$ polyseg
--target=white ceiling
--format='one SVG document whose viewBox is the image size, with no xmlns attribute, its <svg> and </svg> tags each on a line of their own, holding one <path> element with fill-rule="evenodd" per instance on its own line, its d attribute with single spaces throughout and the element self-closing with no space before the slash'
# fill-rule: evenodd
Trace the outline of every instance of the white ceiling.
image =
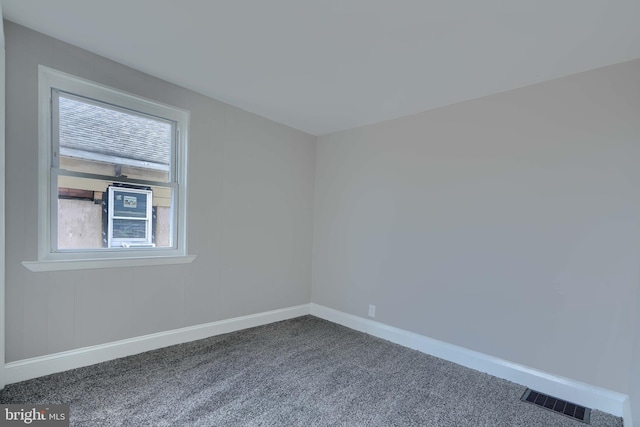
<svg viewBox="0 0 640 427">
<path fill-rule="evenodd" d="M 150 74 L 306 132 L 319 135 L 394 118 L 615 63 L 640 58 L 640 0 L 212 0 L 1 0 L 5 18 Z"/>
</svg>

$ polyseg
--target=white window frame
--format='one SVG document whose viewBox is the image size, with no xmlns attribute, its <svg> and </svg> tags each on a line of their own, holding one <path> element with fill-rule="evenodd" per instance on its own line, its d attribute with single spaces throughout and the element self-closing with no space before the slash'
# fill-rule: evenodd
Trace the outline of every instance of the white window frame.
<svg viewBox="0 0 640 427">
<path fill-rule="evenodd" d="M 195 256 L 187 255 L 187 149 L 189 122 L 189 115 L 188 111 L 147 99 L 40 65 L 39 70 L 39 109 L 38 210 L 38 261 L 25 261 L 22 265 L 33 271 L 47 271 L 58 270 L 183 263 L 192 262 Z M 52 196 L 57 195 L 56 170 L 53 166 L 52 109 L 52 94 L 54 90 L 65 92 L 119 107 L 176 122 L 175 150 L 172 160 L 175 165 L 173 169 L 171 182 L 166 186 L 172 186 L 172 247 L 105 248 L 96 250 L 53 250 L 58 245 L 52 241 L 56 234 L 57 217 L 54 219 L 55 210 L 51 205 L 58 200 Z M 126 179 L 114 178 L 114 182 L 128 183 Z"/>
</svg>

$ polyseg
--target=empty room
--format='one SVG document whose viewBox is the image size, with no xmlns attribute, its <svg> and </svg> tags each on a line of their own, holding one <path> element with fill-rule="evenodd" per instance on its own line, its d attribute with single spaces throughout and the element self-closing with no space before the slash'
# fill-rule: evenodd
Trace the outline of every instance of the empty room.
<svg viewBox="0 0 640 427">
<path fill-rule="evenodd" d="M 640 2 L 635 0 L 497 1 L 408 1 L 0 0 L 0 419 L 0 425 L 117 426 L 559 426 L 640 427 L 640 24 Z"/>
</svg>

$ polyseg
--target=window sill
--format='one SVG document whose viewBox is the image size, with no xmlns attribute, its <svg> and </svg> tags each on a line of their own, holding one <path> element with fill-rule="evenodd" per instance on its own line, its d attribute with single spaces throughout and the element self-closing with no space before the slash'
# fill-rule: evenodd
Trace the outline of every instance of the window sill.
<svg viewBox="0 0 640 427">
<path fill-rule="evenodd" d="M 100 259 L 74 260 L 36 261 L 23 261 L 22 265 L 32 272 L 43 272 L 69 270 L 98 269 L 109 268 L 147 266 L 175 264 L 185 264 L 193 262 L 197 255 L 187 255 L 185 256 L 166 256 L 148 257 L 126 258 Z"/>
</svg>

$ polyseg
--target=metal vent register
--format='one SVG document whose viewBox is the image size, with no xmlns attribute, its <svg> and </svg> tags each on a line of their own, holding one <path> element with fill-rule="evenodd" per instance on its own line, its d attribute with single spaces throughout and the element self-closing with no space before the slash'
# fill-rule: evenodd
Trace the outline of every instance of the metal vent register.
<svg viewBox="0 0 640 427">
<path fill-rule="evenodd" d="M 552 411 L 583 422 L 590 425 L 590 417 L 591 409 L 543 394 L 527 388 L 521 399 L 522 400 L 536 405 Z"/>
</svg>

